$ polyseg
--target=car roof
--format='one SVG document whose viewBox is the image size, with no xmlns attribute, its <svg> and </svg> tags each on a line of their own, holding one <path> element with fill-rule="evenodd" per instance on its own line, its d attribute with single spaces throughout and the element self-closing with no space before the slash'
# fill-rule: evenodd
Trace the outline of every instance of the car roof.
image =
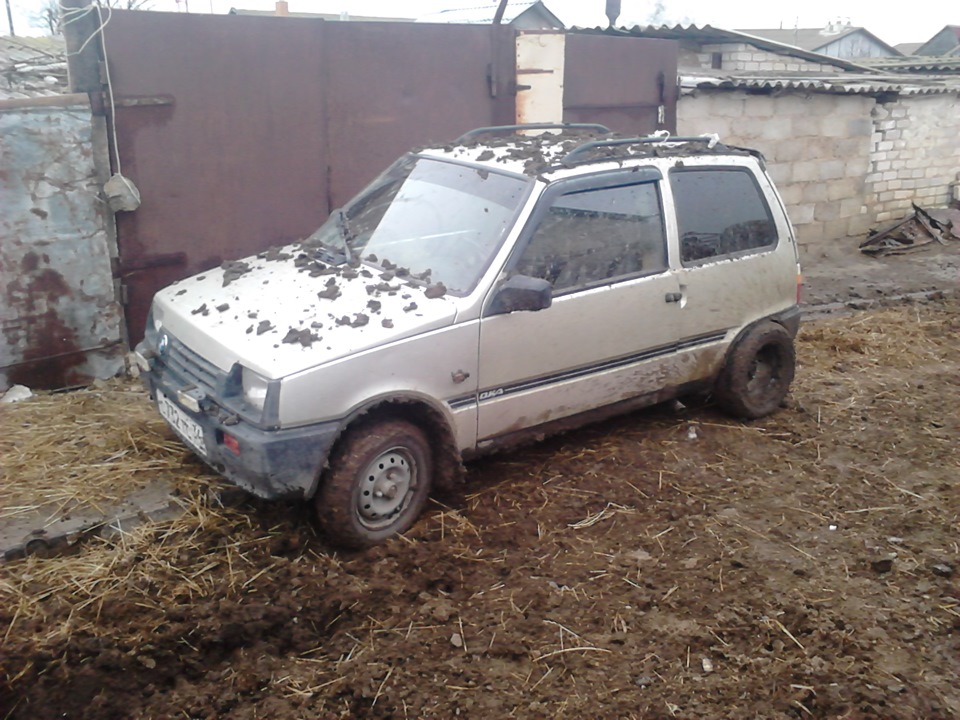
<svg viewBox="0 0 960 720">
<path fill-rule="evenodd" d="M 452 143 L 421 148 L 414 152 L 427 156 L 485 166 L 493 170 L 537 177 L 548 181 L 551 174 L 577 167 L 615 163 L 619 165 L 628 160 L 648 158 L 731 155 L 760 155 L 756 151 L 723 144 L 716 135 L 689 137 L 671 137 L 668 133 L 638 137 L 594 130 L 573 129 L 558 125 L 559 130 L 528 130 L 525 135 L 514 132 L 518 126 L 505 126 L 510 135 L 497 135 L 472 131 Z M 496 131 L 501 128 L 483 128 L 482 131 Z"/>
</svg>

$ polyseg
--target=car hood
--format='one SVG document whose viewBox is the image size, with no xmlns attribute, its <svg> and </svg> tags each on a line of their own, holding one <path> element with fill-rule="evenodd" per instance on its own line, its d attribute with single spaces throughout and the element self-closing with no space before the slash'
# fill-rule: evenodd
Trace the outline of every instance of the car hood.
<svg viewBox="0 0 960 720">
<path fill-rule="evenodd" d="M 227 373 L 237 362 L 273 380 L 334 360 L 452 324 L 456 318 L 456 299 L 446 295 L 442 285 L 429 285 L 375 266 L 332 266 L 312 259 L 294 245 L 238 261 L 178 282 L 158 292 L 153 305 L 153 321 L 199 355 Z"/>
</svg>

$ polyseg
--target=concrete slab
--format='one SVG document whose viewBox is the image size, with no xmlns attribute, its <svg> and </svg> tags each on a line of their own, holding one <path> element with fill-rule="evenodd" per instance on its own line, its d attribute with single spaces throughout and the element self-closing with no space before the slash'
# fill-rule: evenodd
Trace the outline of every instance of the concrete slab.
<svg viewBox="0 0 960 720">
<path fill-rule="evenodd" d="M 79 541 L 92 535 L 115 536 L 129 531 L 145 522 L 155 522 L 172 519 L 180 515 L 183 510 L 172 493 L 172 488 L 167 482 L 156 482 L 129 495 L 120 504 L 100 509 L 64 510 L 53 506 L 45 507 L 29 512 L 0 516 L 0 561 L 14 560 L 29 554 L 48 556 L 71 553 Z"/>
</svg>

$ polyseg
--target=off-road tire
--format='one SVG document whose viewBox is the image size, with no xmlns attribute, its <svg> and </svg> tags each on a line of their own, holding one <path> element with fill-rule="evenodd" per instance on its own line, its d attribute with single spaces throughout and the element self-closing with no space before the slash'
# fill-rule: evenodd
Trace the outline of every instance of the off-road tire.
<svg viewBox="0 0 960 720">
<path fill-rule="evenodd" d="M 760 418 L 776 411 L 786 395 L 795 373 L 795 352 L 793 338 L 784 327 L 772 321 L 767 320 L 758 323 L 746 331 L 729 352 L 724 367 L 717 380 L 714 394 L 720 408 L 737 418 L 750 419 Z"/>
<path fill-rule="evenodd" d="M 429 496 L 433 471 L 430 445 L 423 431 L 411 422 L 397 419 L 383 419 L 363 423 L 347 431 L 337 444 L 314 500 L 317 516 L 324 533 L 332 544 L 349 549 L 363 549 L 382 542 L 409 529 L 421 513 Z M 384 487 L 405 493 L 392 508 L 395 498 L 383 492 Z M 376 517 L 377 511 L 384 508 L 391 511 Z M 397 474 L 395 478 L 390 476 L 391 471 Z"/>
</svg>

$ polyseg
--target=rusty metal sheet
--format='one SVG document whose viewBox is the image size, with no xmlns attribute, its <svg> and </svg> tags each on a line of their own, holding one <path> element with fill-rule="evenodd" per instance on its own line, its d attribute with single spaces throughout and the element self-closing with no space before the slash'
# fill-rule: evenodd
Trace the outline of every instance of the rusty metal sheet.
<svg viewBox="0 0 960 720">
<path fill-rule="evenodd" d="M 99 180 L 93 157 L 94 151 L 90 104 L 57 107 L 46 103 L 33 107 L 19 106 L 0 109 L 0 269 L 0 389 L 15 384 L 47 389 L 84 384 L 95 378 L 112 376 L 123 367 L 122 311 L 115 299 L 107 230 L 108 217 L 99 195 Z"/>
<path fill-rule="evenodd" d="M 344 203 L 401 154 L 418 145 L 451 141 L 470 128 L 514 122 L 515 31 L 510 27 L 384 23 L 327 23 L 325 29 L 329 107 L 330 200 L 332 209 Z"/>
<path fill-rule="evenodd" d="M 566 40 L 565 73 L 564 120 L 568 122 L 599 122 L 620 133 L 645 134 L 658 129 L 676 130 L 678 42 L 671 40 L 612 36 L 608 35 L 571 33 Z"/>
<path fill-rule="evenodd" d="M 154 292 L 172 281 L 279 243 L 295 240 L 314 229 L 326 216 L 327 163 L 324 140 L 322 55 L 317 23 L 293 19 L 115 11 L 105 33 L 116 104 L 116 130 L 123 173 L 137 184 L 143 201 L 138 210 L 117 215 L 120 276 L 126 288 L 128 327 L 131 342 L 139 341 Z M 125 97 L 169 97 L 169 104 L 123 106 Z"/>
<path fill-rule="evenodd" d="M 121 274 L 128 291 L 127 317 L 131 342 L 139 340 L 153 293 L 174 280 L 305 235 L 402 152 L 422 143 L 453 138 L 473 126 L 513 122 L 513 30 L 404 23 L 345 23 L 282 17 L 212 16 L 114 11 L 105 35 L 117 107 L 116 129 L 123 172 L 137 183 L 144 203 L 138 210 L 117 216 Z M 169 97 L 169 104 L 124 106 L 125 98 Z"/>
</svg>

